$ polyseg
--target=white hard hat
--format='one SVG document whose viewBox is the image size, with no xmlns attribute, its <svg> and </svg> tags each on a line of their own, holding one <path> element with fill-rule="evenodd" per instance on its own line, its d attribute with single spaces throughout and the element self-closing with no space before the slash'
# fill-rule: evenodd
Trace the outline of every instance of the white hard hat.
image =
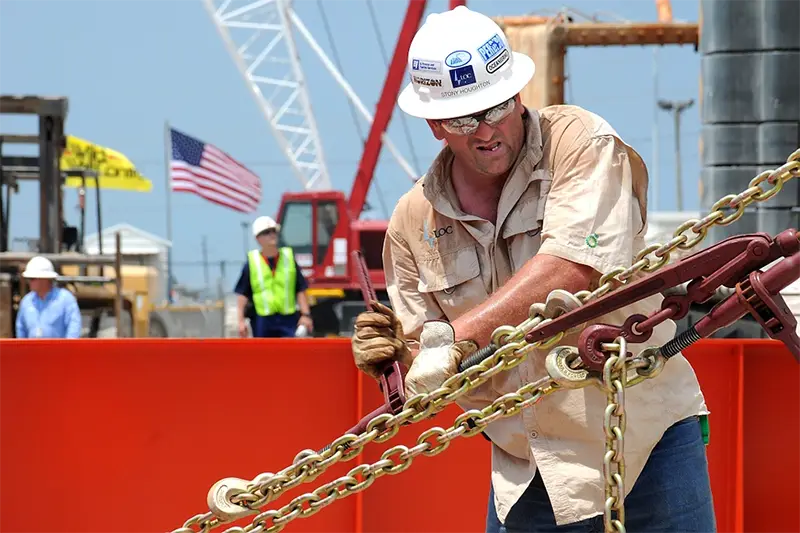
<svg viewBox="0 0 800 533">
<path fill-rule="evenodd" d="M 532 78 L 535 68 L 533 60 L 526 55 L 512 51 L 502 30 L 491 18 L 462 6 L 443 13 L 429 15 L 413 39 L 408 52 L 408 67 L 412 80 L 399 95 L 398 104 L 402 110 L 410 115 L 427 119 L 440 119 L 455 118 L 480 112 L 506 101 L 519 93 Z"/>
<path fill-rule="evenodd" d="M 51 261 L 44 257 L 40 256 L 35 256 L 27 263 L 26 268 L 23 272 L 22 276 L 29 279 L 56 279 L 58 276 Z"/>
<path fill-rule="evenodd" d="M 254 222 L 252 226 L 253 235 L 258 236 L 262 232 L 271 229 L 279 230 L 280 226 L 269 216 L 262 216 L 257 218 Z"/>
</svg>

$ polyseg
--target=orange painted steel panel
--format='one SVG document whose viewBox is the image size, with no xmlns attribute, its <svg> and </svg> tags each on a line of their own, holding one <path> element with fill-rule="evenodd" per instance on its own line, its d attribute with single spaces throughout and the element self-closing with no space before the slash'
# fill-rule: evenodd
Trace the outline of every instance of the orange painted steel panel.
<svg viewBox="0 0 800 533">
<path fill-rule="evenodd" d="M 409 469 L 395 475 L 385 475 L 364 493 L 364 532 L 383 533 L 408 532 L 477 533 L 485 531 L 485 516 L 488 500 L 491 466 L 491 444 L 479 435 L 467 438 L 461 437 L 451 442 L 447 449 L 432 458 L 422 455 L 414 459 Z M 425 430 L 435 426 L 447 429 L 463 411 L 454 404 L 432 418 L 402 428 L 396 437 L 385 443 L 365 447 L 364 460 L 371 463 L 379 460 L 382 453 L 393 446 L 400 444 L 410 447 L 416 445 L 417 439 Z M 383 403 L 381 393 L 370 378 L 364 378 L 366 413 Z M 434 444 L 435 436 L 427 440 Z"/>
<path fill-rule="evenodd" d="M 160 532 L 178 527 L 188 518 L 207 509 L 206 494 L 211 485 L 221 478 L 235 476 L 249 479 L 265 471 L 275 471 L 289 464 L 301 448 L 325 444 L 356 422 L 355 390 L 357 377 L 350 361 L 343 361 L 350 343 L 325 341 L 279 341 L 141 340 L 131 341 L 77 340 L 68 342 L 38 341 L 10 341 L 1 343 L 0 425 L 0 530 L 7 532 Z M 293 531 L 354 531 L 355 499 L 348 498 L 305 520 Z M 346 465 L 336 465 L 335 474 L 342 475 Z M 318 478 L 315 486 L 333 477 Z"/>
<path fill-rule="evenodd" d="M 738 406 L 742 397 L 742 344 L 726 343 L 713 347 L 705 341 L 688 349 L 685 353 L 696 373 L 711 413 L 709 417 L 710 437 L 707 452 L 718 533 L 741 531 L 740 524 L 737 520 L 737 510 L 741 510 L 741 499 L 737 494 L 737 479 L 740 479 L 742 469 L 740 452 L 741 444 L 737 438 L 741 428 Z"/>
<path fill-rule="evenodd" d="M 0 531 L 27 533 L 48 531 L 91 532 L 167 531 L 206 509 L 206 492 L 215 481 L 228 476 L 247 478 L 288 465 L 299 450 L 326 445 L 383 401 L 374 381 L 356 373 L 347 339 L 273 340 L 139 340 L 1 341 L 0 351 Z M 782 345 L 771 341 L 710 340 L 699 343 L 686 352 L 701 381 L 712 412 L 709 460 L 720 531 L 800 531 L 791 503 L 800 500 L 797 476 L 800 434 L 800 369 Z M 478 532 L 484 529 L 490 463 L 489 444 L 479 436 L 457 439 L 438 457 L 418 457 L 407 472 L 384 476 L 359 496 L 340 499 L 313 517 L 295 520 L 283 531 L 336 532 Z M 407 427 L 388 443 L 369 445 L 360 458 L 334 466 L 329 473 L 286 494 L 268 508 L 286 505 L 294 496 L 311 490 L 365 461 L 375 462 L 383 451 L 397 444 L 413 445 L 424 428 L 449 425 L 460 411 L 454 405 L 433 419 Z"/>
<path fill-rule="evenodd" d="M 800 452 L 797 447 L 800 442 L 800 367 L 787 350 L 778 344 L 759 344 L 745 347 L 747 355 L 744 362 L 746 378 L 744 396 L 744 481 L 743 485 L 745 506 L 744 521 L 745 532 L 783 533 L 795 533 L 800 531 Z"/>
</svg>

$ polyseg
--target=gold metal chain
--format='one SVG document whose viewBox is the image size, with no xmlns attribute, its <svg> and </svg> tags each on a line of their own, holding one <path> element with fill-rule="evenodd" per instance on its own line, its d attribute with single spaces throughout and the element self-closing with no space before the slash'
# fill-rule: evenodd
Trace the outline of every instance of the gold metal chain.
<svg viewBox="0 0 800 533">
<path fill-rule="evenodd" d="M 618 337 L 615 348 L 618 353 L 609 355 L 604 364 L 602 381 L 607 400 L 603 423 L 605 438 L 605 452 L 603 460 L 603 474 L 605 482 L 604 527 L 606 532 L 625 532 L 624 491 L 625 468 L 624 461 L 624 434 L 626 426 L 625 403 L 625 389 L 627 385 L 627 341 L 622 337 Z M 604 352 L 609 353 L 604 345 Z"/>
<path fill-rule="evenodd" d="M 606 392 L 608 400 L 604 421 L 606 448 L 603 464 L 606 492 L 604 515 L 607 532 L 624 531 L 624 460 L 623 439 L 625 427 L 624 389 L 658 374 L 665 361 L 656 348 L 647 348 L 632 359 L 627 358 L 624 340 L 604 345 L 603 350 L 609 354 L 600 380 L 584 369 L 575 368 L 568 363 L 578 355 L 574 347 L 559 347 L 549 353 L 546 360 L 549 376 L 501 397 L 482 410 L 469 410 L 460 415 L 449 429 L 434 427 L 420 434 L 415 447 L 396 446 L 386 451 L 376 463 L 359 465 L 340 478 L 296 498 L 280 509 L 260 512 L 249 526 L 229 528 L 226 533 L 278 532 L 295 518 L 311 516 L 334 501 L 366 489 L 381 475 L 402 473 L 418 455 L 436 455 L 446 449 L 450 441 L 460 436 L 469 437 L 481 432 L 493 420 L 517 414 L 520 410 L 535 403 L 546 395 L 563 388 L 576 388 L 594 384 Z M 410 397 L 399 414 L 381 414 L 371 420 L 361 435 L 346 434 L 338 438 L 323 453 L 301 452 L 292 464 L 276 474 L 265 473 L 230 492 L 231 496 L 226 502 L 236 510 L 195 515 L 171 533 L 204 533 L 250 514 L 259 513 L 259 509 L 292 488 L 314 480 L 335 463 L 354 459 L 369 442 L 385 442 L 394 437 L 402 426 L 427 419 L 495 375 L 521 364 L 530 352 L 555 346 L 568 332 L 562 331 L 547 339 L 530 343 L 524 339 L 528 332 L 553 319 L 543 316 L 541 304 L 533 304 L 528 318 L 517 326 L 500 326 L 493 333 L 492 342 L 499 347 L 491 357 L 449 378 L 435 391 Z M 581 291 L 573 295 L 582 304 L 601 297 L 626 283 L 638 274 L 655 272 L 668 263 L 672 252 L 696 248 L 712 226 L 726 226 L 738 220 L 751 203 L 766 201 L 778 194 L 787 182 L 800 176 L 800 152 L 798 148 L 780 168 L 763 172 L 752 180 L 743 192 L 722 197 L 713 205 L 709 214 L 701 219 L 690 219 L 679 226 L 668 243 L 650 245 L 638 253 L 631 266 L 614 268 L 602 276 L 598 287 L 592 291 Z M 772 186 L 766 190 L 760 187 L 765 182 Z M 469 428 L 468 420 L 474 421 L 475 427 Z M 635 370 L 636 376 L 630 377 L 629 370 Z M 726 215 L 725 208 L 735 211 Z"/>
</svg>

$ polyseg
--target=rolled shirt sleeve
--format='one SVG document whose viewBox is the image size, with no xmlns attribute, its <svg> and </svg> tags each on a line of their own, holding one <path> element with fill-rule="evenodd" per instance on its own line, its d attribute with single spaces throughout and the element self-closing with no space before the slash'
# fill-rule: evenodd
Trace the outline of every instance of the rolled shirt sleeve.
<svg viewBox="0 0 800 533">
<path fill-rule="evenodd" d="M 606 272 L 614 267 L 631 265 L 634 254 L 634 239 L 645 230 L 644 200 L 636 197 L 646 190 L 646 170 L 631 148 L 614 135 L 599 135 L 578 141 L 557 157 L 562 160 L 555 165 L 551 188 L 547 197 L 542 230 L 542 243 L 539 253 L 555 256 L 591 267 L 600 272 Z"/>
</svg>

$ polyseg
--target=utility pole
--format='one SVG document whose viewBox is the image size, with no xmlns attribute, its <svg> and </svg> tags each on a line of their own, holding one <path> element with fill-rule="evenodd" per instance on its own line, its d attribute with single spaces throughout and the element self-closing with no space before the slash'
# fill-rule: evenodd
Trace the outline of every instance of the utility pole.
<svg viewBox="0 0 800 533">
<path fill-rule="evenodd" d="M 245 221 L 240 222 L 242 228 L 243 234 L 243 251 L 245 256 L 247 256 L 248 250 L 248 223 Z"/>
<path fill-rule="evenodd" d="M 208 293 L 210 286 L 209 264 L 208 257 L 207 242 L 207 238 L 204 234 L 201 244 L 203 261 L 204 274 L 205 288 L 206 293 Z"/>
<path fill-rule="evenodd" d="M 680 145 L 680 117 L 681 113 L 692 106 L 695 100 L 691 99 L 682 101 L 671 101 L 659 99 L 658 106 L 663 110 L 672 112 L 674 121 L 675 147 L 675 157 L 676 179 L 677 207 L 678 211 L 683 211 L 682 185 Z"/>
</svg>

